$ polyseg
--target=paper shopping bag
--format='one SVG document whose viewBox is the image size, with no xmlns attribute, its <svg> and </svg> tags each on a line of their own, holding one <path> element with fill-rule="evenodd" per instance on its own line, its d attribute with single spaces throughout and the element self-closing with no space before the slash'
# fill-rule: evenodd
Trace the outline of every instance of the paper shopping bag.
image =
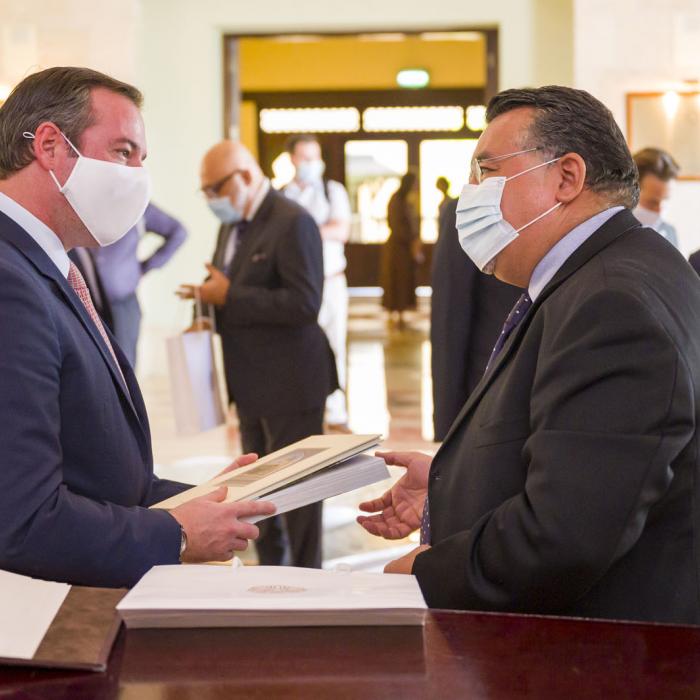
<svg viewBox="0 0 700 700">
<path fill-rule="evenodd" d="M 166 340 L 172 400 L 174 408 L 177 430 L 179 434 L 191 434 L 209 430 L 224 423 L 225 419 L 212 343 L 212 331 L 205 330 L 184 333 Z"/>
</svg>

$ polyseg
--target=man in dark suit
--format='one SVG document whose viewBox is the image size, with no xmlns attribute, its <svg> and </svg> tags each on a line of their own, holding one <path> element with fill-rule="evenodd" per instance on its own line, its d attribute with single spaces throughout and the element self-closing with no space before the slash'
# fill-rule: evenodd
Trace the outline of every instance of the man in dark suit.
<svg viewBox="0 0 700 700">
<path fill-rule="evenodd" d="M 208 265 L 209 277 L 200 288 L 202 303 L 215 305 L 216 330 L 221 334 L 229 400 L 237 405 L 243 450 L 264 455 L 311 435 L 322 433 L 325 398 L 337 388 L 335 365 L 328 341 L 317 322 L 323 287 L 322 245 L 319 230 L 312 217 L 300 206 L 273 190 L 250 152 L 240 143 L 225 140 L 212 148 L 203 159 L 200 176 L 204 194 L 221 224 L 212 266 Z M 277 565 L 290 561 L 294 566 L 321 567 L 321 502 L 262 522 L 256 546 L 261 564 Z M 180 296 L 192 298 L 192 286 L 183 286 Z"/>
<path fill-rule="evenodd" d="M 383 512 L 361 520 L 369 531 L 394 538 L 420 526 L 424 545 L 386 567 L 388 572 L 415 573 L 429 606 L 687 623 L 700 623 L 698 473 L 700 406 L 700 281 L 673 246 L 637 221 L 630 211 L 639 196 L 636 170 L 623 137 L 607 108 L 586 92 L 561 87 L 505 91 L 493 98 L 488 108 L 488 126 L 476 146 L 473 178 L 461 198 L 457 221 L 463 247 L 478 264 L 505 282 L 527 289 L 507 319 L 485 375 L 468 400 L 433 460 L 419 453 L 389 454 L 387 460 L 407 467 L 407 474 L 383 498 L 362 507 Z"/>
<path fill-rule="evenodd" d="M 456 214 L 457 200 L 448 200 L 441 210 L 439 222 L 439 237 L 433 251 L 431 313 L 431 361 L 432 371 L 434 440 L 442 441 L 468 397 L 481 378 L 504 319 L 522 291 L 481 272 L 461 250 L 456 229 Z"/>
<path fill-rule="evenodd" d="M 0 453 L 0 568 L 22 574 L 89 586 L 132 587 L 153 565 L 228 558 L 258 532 L 237 519 L 260 510 L 258 504 L 224 504 L 225 489 L 169 511 L 148 509 L 150 505 L 186 489 L 188 485 L 155 479 L 148 419 L 136 379 L 120 348 L 97 315 L 84 279 L 66 251 L 78 246 L 93 246 L 124 234 L 132 224 L 124 220 L 115 228 L 115 222 L 128 210 L 137 218 L 148 200 L 141 160 L 146 156 L 144 128 L 139 109 L 142 97 L 136 88 L 85 68 L 53 68 L 33 74 L 20 83 L 0 109 Z"/>
</svg>

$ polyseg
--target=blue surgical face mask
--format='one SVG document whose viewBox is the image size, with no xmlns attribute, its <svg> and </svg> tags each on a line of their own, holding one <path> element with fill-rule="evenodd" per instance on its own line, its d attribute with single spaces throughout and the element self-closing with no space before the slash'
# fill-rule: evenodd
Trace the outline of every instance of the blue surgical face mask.
<svg viewBox="0 0 700 700">
<path fill-rule="evenodd" d="M 518 236 L 520 232 L 561 206 L 560 202 L 516 230 L 511 224 L 504 219 L 501 207 L 501 200 L 505 183 L 527 173 L 557 161 L 558 157 L 527 169 L 510 177 L 488 177 L 479 184 L 465 184 L 457 205 L 456 224 L 460 245 L 464 251 L 481 271 L 487 274 L 493 274 L 496 256 Z"/>
<path fill-rule="evenodd" d="M 325 165 L 322 160 L 301 161 L 296 168 L 296 176 L 298 180 L 306 184 L 309 184 L 321 180 L 322 177 L 325 170 Z"/>
<path fill-rule="evenodd" d="M 235 224 L 243 219 L 243 212 L 234 206 L 231 202 L 229 196 L 222 196 L 217 198 L 206 200 L 210 209 L 223 224 Z"/>
</svg>

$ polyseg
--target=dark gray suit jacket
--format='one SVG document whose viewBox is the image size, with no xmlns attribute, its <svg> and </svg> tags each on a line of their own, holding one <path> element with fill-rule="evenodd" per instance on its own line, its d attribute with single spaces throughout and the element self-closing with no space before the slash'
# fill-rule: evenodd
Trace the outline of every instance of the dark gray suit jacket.
<svg viewBox="0 0 700 700">
<path fill-rule="evenodd" d="M 700 404 L 700 280 L 678 252 L 653 230 L 644 229 L 627 209 L 609 220 L 571 256 L 538 298 L 469 399 L 432 463 L 429 492 L 433 547 L 416 558 L 413 570 L 431 607 L 558 614 L 699 624 L 698 547 L 700 532 L 700 486 L 698 479 Z"/>
<path fill-rule="evenodd" d="M 431 358 L 434 414 L 433 419 L 435 441 L 442 441 L 471 392 L 480 380 L 506 317 L 517 300 L 522 290 L 499 281 L 495 277 L 481 273 L 461 248 L 455 226 L 457 200 L 450 200 L 442 209 L 439 225 L 439 237 L 433 251 L 431 314 Z"/>
<path fill-rule="evenodd" d="M 222 339 L 225 370 L 229 398 L 247 418 L 253 419 L 272 415 L 294 413 L 323 407 L 328 394 L 337 388 L 337 378 L 332 350 L 325 335 L 317 322 L 323 287 L 322 243 L 317 225 L 304 209 L 274 190 L 270 190 L 250 223 L 227 272 L 231 283 L 226 303 L 216 313 L 217 329 Z M 224 271 L 224 253 L 231 227 L 223 226 L 220 230 L 213 264 Z"/>
</svg>

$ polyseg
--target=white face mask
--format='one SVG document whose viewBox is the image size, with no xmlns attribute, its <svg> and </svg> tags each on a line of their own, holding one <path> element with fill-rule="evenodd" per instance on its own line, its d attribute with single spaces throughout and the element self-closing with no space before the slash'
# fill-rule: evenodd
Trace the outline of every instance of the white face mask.
<svg viewBox="0 0 700 700">
<path fill-rule="evenodd" d="M 100 246 L 107 246 L 121 239 L 143 216 L 151 196 L 151 184 L 148 172 L 144 167 L 133 167 L 83 156 L 64 134 L 62 134 L 66 141 L 78 155 L 77 161 L 70 175 L 64 184 L 60 185 L 53 171 L 49 171 L 60 192 L 64 195 L 73 209 L 90 233 Z M 33 138 L 33 134 L 25 133 L 24 137 Z"/>
<path fill-rule="evenodd" d="M 306 184 L 312 183 L 321 179 L 325 170 L 325 163 L 321 160 L 310 160 L 308 161 L 301 161 L 296 168 L 296 175 L 297 179 Z"/>
<path fill-rule="evenodd" d="M 461 247 L 479 269 L 486 274 L 493 274 L 496 256 L 517 237 L 520 232 L 561 206 L 560 202 L 516 230 L 505 220 L 500 206 L 505 182 L 557 161 L 558 157 L 527 169 L 510 177 L 487 177 L 479 185 L 468 184 L 464 186 L 457 205 L 456 222 L 457 231 Z"/>
</svg>

